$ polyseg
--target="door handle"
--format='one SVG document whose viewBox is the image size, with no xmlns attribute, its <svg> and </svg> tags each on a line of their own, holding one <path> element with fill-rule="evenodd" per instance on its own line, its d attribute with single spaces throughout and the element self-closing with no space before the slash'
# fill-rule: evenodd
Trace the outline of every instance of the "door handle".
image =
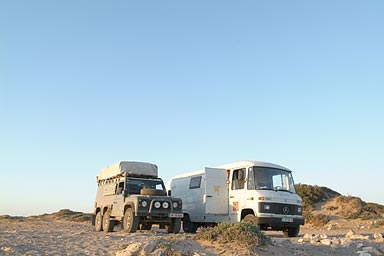
<svg viewBox="0 0 384 256">
<path fill-rule="evenodd" d="M 207 195 L 206 197 L 212 198 L 214 196 Z"/>
<path fill-rule="evenodd" d="M 234 196 L 230 196 L 230 198 L 234 198 Z"/>
</svg>

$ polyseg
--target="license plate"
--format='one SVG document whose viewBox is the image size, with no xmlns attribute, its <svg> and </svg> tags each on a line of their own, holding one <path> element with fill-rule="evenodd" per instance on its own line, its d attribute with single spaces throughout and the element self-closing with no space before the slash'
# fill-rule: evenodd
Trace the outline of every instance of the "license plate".
<svg viewBox="0 0 384 256">
<path fill-rule="evenodd" d="M 292 223 L 293 222 L 293 218 L 282 218 L 282 222 L 288 222 Z"/>
<path fill-rule="evenodd" d="M 172 218 L 182 218 L 183 217 L 183 213 L 169 213 L 169 217 Z"/>
</svg>

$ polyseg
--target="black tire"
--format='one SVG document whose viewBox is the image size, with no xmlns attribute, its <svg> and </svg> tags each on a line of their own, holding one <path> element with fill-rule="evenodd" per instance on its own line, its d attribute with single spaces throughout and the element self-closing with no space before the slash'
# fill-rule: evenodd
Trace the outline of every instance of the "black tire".
<svg viewBox="0 0 384 256">
<path fill-rule="evenodd" d="M 142 223 L 144 224 L 140 224 L 140 230 L 151 230 L 152 226 L 152 223 Z"/>
<path fill-rule="evenodd" d="M 100 211 L 96 214 L 95 221 L 95 231 L 99 232 L 103 230 L 102 224 L 103 222 L 103 218 Z"/>
<path fill-rule="evenodd" d="M 247 214 L 243 219 L 243 220 L 241 221 L 250 223 L 258 227 L 260 231 L 260 225 L 258 223 L 256 216 L 252 214 Z"/>
<path fill-rule="evenodd" d="M 178 234 L 180 232 L 181 226 L 181 219 L 177 218 L 171 220 L 173 221 L 168 225 L 165 226 L 167 233 L 171 233 Z"/>
<path fill-rule="evenodd" d="M 106 232 L 112 232 L 114 228 L 114 220 L 111 219 L 109 210 L 107 210 L 104 214 L 102 223 L 102 227 L 105 233 Z"/>
<path fill-rule="evenodd" d="M 298 227 L 288 228 L 287 228 L 283 230 L 284 236 L 284 237 L 288 238 L 286 237 L 297 237 L 299 234 L 300 230 L 300 226 L 296 226 Z"/>
<path fill-rule="evenodd" d="M 183 228 L 184 232 L 189 233 L 196 233 L 198 227 L 197 223 L 191 222 L 190 218 L 188 214 L 185 214 L 183 220 Z"/>
<path fill-rule="evenodd" d="M 135 217 L 132 208 L 127 208 L 124 215 L 123 222 L 123 228 L 126 232 L 131 233 L 135 233 L 139 226 L 139 219 L 136 215 Z"/>
</svg>

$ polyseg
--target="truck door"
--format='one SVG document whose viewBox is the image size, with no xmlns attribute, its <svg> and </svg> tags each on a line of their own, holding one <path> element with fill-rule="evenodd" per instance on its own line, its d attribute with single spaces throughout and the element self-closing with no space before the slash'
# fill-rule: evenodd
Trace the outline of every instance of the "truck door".
<svg viewBox="0 0 384 256">
<path fill-rule="evenodd" d="M 244 207 L 245 205 L 246 187 L 246 168 L 241 168 L 233 170 L 232 174 L 230 178 L 231 179 L 229 191 L 229 198 L 230 210 L 229 208 L 231 222 L 235 222 L 240 221 L 241 215 L 241 211 Z"/>
<path fill-rule="evenodd" d="M 226 169 L 209 168 L 205 168 L 206 178 L 205 185 L 206 183 L 205 190 L 205 203 L 206 207 L 205 208 L 206 214 L 228 214 L 228 190 L 227 177 L 227 173 Z"/>
</svg>

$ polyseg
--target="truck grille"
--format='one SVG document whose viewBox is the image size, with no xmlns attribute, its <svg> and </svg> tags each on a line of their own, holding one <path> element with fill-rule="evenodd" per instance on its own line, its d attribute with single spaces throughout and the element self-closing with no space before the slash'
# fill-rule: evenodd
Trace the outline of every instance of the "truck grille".
<svg viewBox="0 0 384 256">
<path fill-rule="evenodd" d="M 259 202 L 259 212 L 262 213 L 270 213 L 286 215 L 301 215 L 301 212 L 299 213 L 297 208 L 302 206 L 288 204 L 274 203 Z"/>
</svg>

